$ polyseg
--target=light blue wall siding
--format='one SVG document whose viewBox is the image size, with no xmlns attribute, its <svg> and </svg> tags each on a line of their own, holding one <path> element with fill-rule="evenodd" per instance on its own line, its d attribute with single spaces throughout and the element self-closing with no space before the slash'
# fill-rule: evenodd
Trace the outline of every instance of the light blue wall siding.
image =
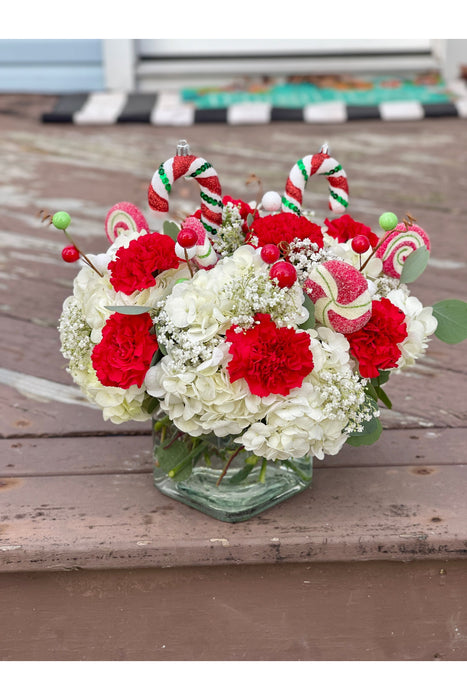
<svg viewBox="0 0 467 700">
<path fill-rule="evenodd" d="M 102 41 L 89 39 L 77 40 L 26 40 L 0 40 L 0 92 L 23 93 L 64 93 L 100 90 L 105 89 L 105 83 L 103 61 Z"/>
</svg>

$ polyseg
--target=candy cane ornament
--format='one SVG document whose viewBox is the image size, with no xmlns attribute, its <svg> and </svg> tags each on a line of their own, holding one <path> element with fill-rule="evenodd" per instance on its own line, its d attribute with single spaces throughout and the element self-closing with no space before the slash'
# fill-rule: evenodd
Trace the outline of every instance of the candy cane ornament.
<svg viewBox="0 0 467 700">
<path fill-rule="evenodd" d="M 329 185 L 329 208 L 336 213 L 341 213 L 346 210 L 349 202 L 349 193 L 346 173 L 338 161 L 331 157 L 326 144 L 322 148 L 320 153 L 306 156 L 298 161 L 292 168 L 287 181 L 284 195 L 282 199 L 282 211 L 300 215 L 302 206 L 304 191 L 309 178 L 315 174 L 323 175 L 327 178 Z"/>
<path fill-rule="evenodd" d="M 215 237 L 222 222 L 222 212 L 223 208 L 221 187 L 217 173 L 210 163 L 203 158 L 189 154 L 189 145 L 183 139 L 177 146 L 177 154 L 163 163 L 153 175 L 148 192 L 148 199 L 150 207 L 154 210 L 161 212 L 169 212 L 169 195 L 174 182 L 183 176 L 187 181 L 191 178 L 197 181 L 200 187 L 201 209 L 201 221 L 208 234 Z"/>
<path fill-rule="evenodd" d="M 105 231 L 108 239 L 112 244 L 120 233 L 127 230 L 136 232 L 138 233 L 143 230 L 150 232 L 149 226 L 142 212 L 133 204 L 129 202 L 119 202 L 108 211 L 105 222 Z"/>
</svg>

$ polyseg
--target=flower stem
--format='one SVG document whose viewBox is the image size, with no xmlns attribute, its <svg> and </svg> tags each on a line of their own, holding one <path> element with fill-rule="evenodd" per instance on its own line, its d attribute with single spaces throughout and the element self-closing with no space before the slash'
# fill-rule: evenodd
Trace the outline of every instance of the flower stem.
<svg viewBox="0 0 467 700">
<path fill-rule="evenodd" d="M 219 478 L 216 483 L 216 486 L 219 486 L 234 458 L 244 449 L 244 446 L 240 445 L 230 457 L 225 466 Z"/>
<path fill-rule="evenodd" d="M 386 231 L 382 238 L 380 239 L 378 243 L 375 247 L 370 255 L 366 260 L 361 266 L 359 270 L 361 272 L 366 266 L 371 259 L 390 233 L 392 233 L 392 231 Z"/>
<path fill-rule="evenodd" d="M 65 228 L 63 231 L 64 233 L 83 259 L 88 265 L 94 271 L 100 276 L 102 277 L 104 276 L 92 263 L 89 259 L 79 248 L 71 236 L 67 231 Z"/>
<path fill-rule="evenodd" d="M 261 483 L 265 483 L 266 475 L 267 462 L 266 458 L 263 458 L 262 464 L 258 481 Z"/>
</svg>

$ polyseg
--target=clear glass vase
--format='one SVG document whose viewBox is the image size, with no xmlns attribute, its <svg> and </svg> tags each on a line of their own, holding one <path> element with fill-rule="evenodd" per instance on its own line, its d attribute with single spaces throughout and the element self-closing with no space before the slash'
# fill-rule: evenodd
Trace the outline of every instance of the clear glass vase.
<svg viewBox="0 0 467 700">
<path fill-rule="evenodd" d="M 302 491 L 310 485 L 312 478 L 312 457 L 277 462 L 263 459 L 243 450 L 234 442 L 232 437 L 218 438 L 212 434 L 194 438 L 181 432 L 166 418 L 153 421 L 154 467 L 154 484 L 164 494 L 217 519 L 228 522 L 240 522 L 248 519 Z"/>
</svg>

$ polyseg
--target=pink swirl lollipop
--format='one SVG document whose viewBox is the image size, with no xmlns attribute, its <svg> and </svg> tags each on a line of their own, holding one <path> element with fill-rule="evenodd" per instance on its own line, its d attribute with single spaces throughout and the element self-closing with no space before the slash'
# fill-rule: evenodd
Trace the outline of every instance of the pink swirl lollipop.
<svg viewBox="0 0 467 700">
<path fill-rule="evenodd" d="M 222 212 L 223 208 L 221 187 L 217 173 L 210 163 L 200 157 L 189 155 L 189 145 L 183 139 L 177 146 L 177 154 L 163 163 L 153 175 L 148 192 L 148 201 L 152 209 L 166 213 L 169 209 L 169 196 L 173 183 L 181 177 L 196 180 L 200 187 L 201 209 L 201 221 L 209 235 L 215 236 L 222 222 Z"/>
<path fill-rule="evenodd" d="M 326 143 L 322 148 L 320 153 L 313 155 L 308 155 L 301 159 L 292 167 L 287 181 L 284 195 L 282 199 L 282 211 L 300 215 L 301 211 L 304 191 L 309 178 L 315 174 L 323 175 L 327 178 L 329 185 L 329 208 L 336 213 L 341 213 L 346 210 L 349 200 L 347 176 L 341 165 L 329 155 Z"/>
<path fill-rule="evenodd" d="M 423 229 L 416 225 L 412 224 L 406 229 L 406 225 L 402 223 L 397 225 L 395 229 L 389 233 L 387 235 L 377 249 L 375 255 L 382 260 L 383 266 L 383 272 L 387 275 L 394 278 L 400 278 L 404 262 L 411 253 L 418 248 L 424 245 L 430 250 L 430 239 Z"/>
<path fill-rule="evenodd" d="M 372 301 L 368 288 L 368 283 L 362 274 L 351 265 L 343 261 L 337 260 L 329 260 L 314 267 L 304 285 L 304 290 L 311 299 L 315 305 L 315 315 L 318 322 L 341 333 L 346 334 L 354 332 L 365 326 L 371 316 Z"/>
<path fill-rule="evenodd" d="M 138 232 L 142 230 L 150 232 L 149 226 L 142 212 L 133 204 L 129 202 L 119 202 L 108 211 L 105 222 L 105 229 L 108 240 L 113 243 L 119 234 L 123 231 L 128 230 Z"/>
</svg>

